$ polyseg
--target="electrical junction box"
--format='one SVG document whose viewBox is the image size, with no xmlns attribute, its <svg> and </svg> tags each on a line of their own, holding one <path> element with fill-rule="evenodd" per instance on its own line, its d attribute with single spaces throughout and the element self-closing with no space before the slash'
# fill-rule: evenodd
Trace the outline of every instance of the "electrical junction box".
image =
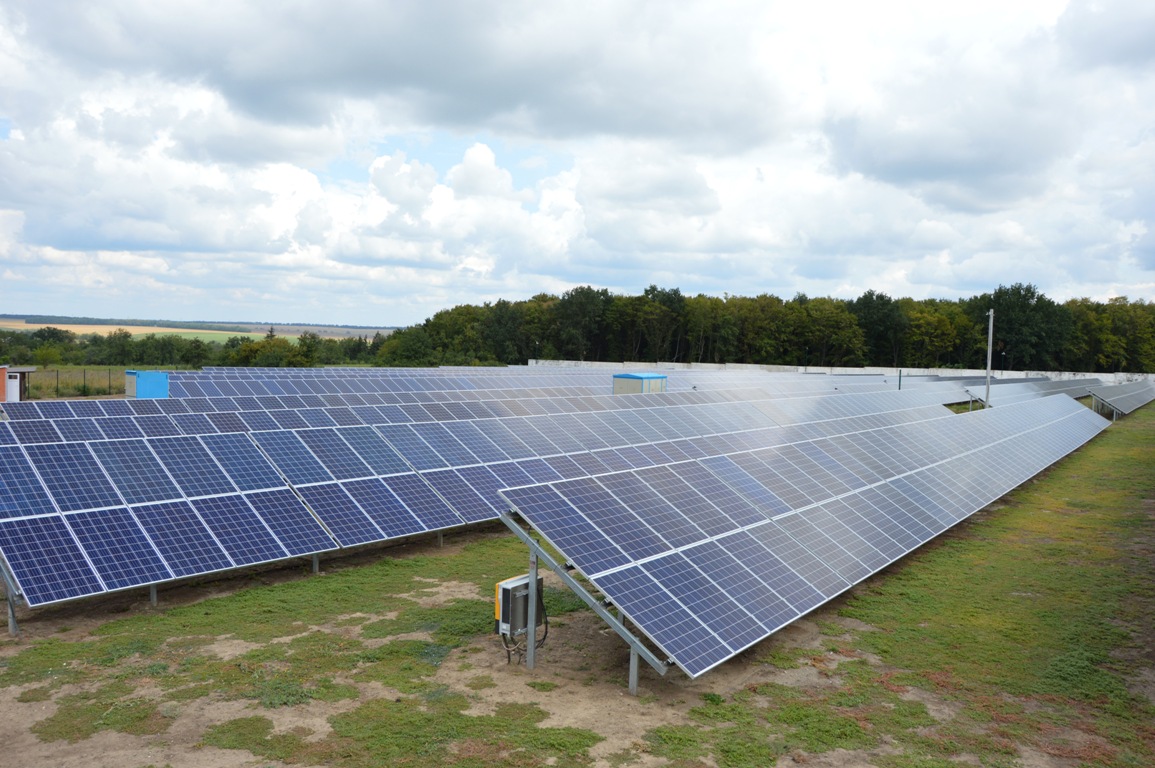
<svg viewBox="0 0 1155 768">
<path fill-rule="evenodd" d="M 495 633 L 511 638 L 526 634 L 528 624 L 529 590 L 529 578 L 528 573 L 497 583 L 495 591 Z M 537 599 L 536 626 L 541 626 L 545 615 L 543 599 L 543 581 L 540 575 L 537 579 Z"/>
</svg>

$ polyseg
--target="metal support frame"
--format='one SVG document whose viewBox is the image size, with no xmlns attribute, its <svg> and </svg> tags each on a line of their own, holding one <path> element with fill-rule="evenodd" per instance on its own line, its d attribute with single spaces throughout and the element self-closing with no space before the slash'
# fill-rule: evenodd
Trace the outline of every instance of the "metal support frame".
<svg viewBox="0 0 1155 768">
<path fill-rule="evenodd" d="M 8 611 L 8 624 L 9 634 L 14 637 L 19 637 L 21 633 L 16 616 L 16 604 L 17 596 L 22 596 L 16 586 L 16 582 L 14 577 L 9 570 L 6 562 L 0 559 L 0 578 L 3 581 Z"/>
<path fill-rule="evenodd" d="M 20 629 L 16 618 L 14 598 L 11 594 L 8 594 L 6 599 L 8 611 L 8 628 L 10 636 L 20 637 Z"/>
<path fill-rule="evenodd" d="M 312 554 L 312 573 L 318 574 L 320 570 L 319 559 L 319 554 Z"/>
<path fill-rule="evenodd" d="M 150 605 L 155 608 L 158 604 L 157 588 L 156 584 L 151 584 L 149 587 L 149 593 Z"/>
<path fill-rule="evenodd" d="M 637 695 L 638 673 L 638 657 L 642 658 L 660 675 L 665 675 L 673 661 L 661 660 L 609 610 L 602 602 L 591 595 L 568 571 L 563 565 L 559 564 L 519 525 L 510 512 L 500 513 L 499 519 L 530 549 L 530 586 L 528 626 L 534 627 L 536 618 L 536 579 L 539 560 L 551 570 L 630 646 L 630 676 L 629 683 L 631 695 Z M 534 662 L 534 645 L 531 641 L 528 645 L 527 667 L 532 669 Z"/>
</svg>

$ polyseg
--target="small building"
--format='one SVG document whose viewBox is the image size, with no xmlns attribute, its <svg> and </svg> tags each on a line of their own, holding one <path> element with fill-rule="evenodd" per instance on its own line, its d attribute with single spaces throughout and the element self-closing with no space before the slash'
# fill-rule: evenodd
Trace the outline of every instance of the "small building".
<svg viewBox="0 0 1155 768">
<path fill-rule="evenodd" d="M 19 402 L 28 400 L 29 375 L 38 369 L 34 366 L 17 367 L 5 364 L 0 366 L 0 402 Z"/>
<path fill-rule="evenodd" d="M 169 374 L 164 371 L 146 371 L 126 370 L 125 390 L 127 398 L 148 399 L 163 399 L 169 397 Z"/>
<path fill-rule="evenodd" d="M 657 373 L 624 373 L 613 375 L 613 394 L 640 394 L 662 392 L 667 392 L 667 375 Z"/>
</svg>

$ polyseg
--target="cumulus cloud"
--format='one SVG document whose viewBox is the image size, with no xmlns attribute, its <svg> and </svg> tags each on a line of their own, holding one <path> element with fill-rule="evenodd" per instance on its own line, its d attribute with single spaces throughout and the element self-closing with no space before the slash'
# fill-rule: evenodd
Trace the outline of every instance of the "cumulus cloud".
<svg viewBox="0 0 1155 768">
<path fill-rule="evenodd" d="M 118 315 L 128 300 L 156 317 L 396 324 L 414 323 L 448 305 L 563 291 L 579 282 L 635 293 L 651 283 L 710 293 L 855 296 L 869 288 L 895 295 L 955 297 L 993 289 L 999 282 L 1032 282 L 1057 300 L 1076 295 L 1155 298 L 1155 61 L 1150 44 L 1155 16 L 1145 2 L 1040 0 L 1013 4 L 980 0 L 955 8 L 899 1 L 885 11 L 858 4 L 688 3 L 670 7 L 641 2 L 507 3 L 180 3 L 113 0 L 89 7 L 53 0 L 15 0 L 0 8 L 0 243 L 6 311 Z"/>
</svg>

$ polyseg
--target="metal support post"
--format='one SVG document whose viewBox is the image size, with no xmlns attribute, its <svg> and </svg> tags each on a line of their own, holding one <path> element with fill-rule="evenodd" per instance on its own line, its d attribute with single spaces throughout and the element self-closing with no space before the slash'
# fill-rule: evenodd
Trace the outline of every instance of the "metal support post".
<svg viewBox="0 0 1155 768">
<path fill-rule="evenodd" d="M 531 552 L 529 558 L 528 610 L 527 616 L 526 643 L 526 667 L 531 670 L 535 668 L 536 655 L 537 613 L 538 597 L 537 590 L 538 568 L 537 553 Z"/>
<path fill-rule="evenodd" d="M 158 604 L 157 591 L 157 586 L 153 584 L 149 586 L 149 593 L 150 605 L 155 608 Z"/>
<path fill-rule="evenodd" d="M 990 407 L 990 390 L 993 342 L 994 310 L 992 307 L 989 311 L 988 346 L 987 353 L 986 393 L 984 403 L 984 407 Z"/>
<path fill-rule="evenodd" d="M 8 610 L 8 624 L 9 634 L 15 637 L 19 636 L 20 632 L 16 617 L 15 608 L 13 599 L 10 594 L 6 599 Z"/>
<path fill-rule="evenodd" d="M 632 646 L 630 652 L 629 675 L 629 691 L 630 695 L 637 696 L 639 672 L 639 659 L 637 651 Z"/>
<path fill-rule="evenodd" d="M 319 573 L 319 554 L 312 554 L 312 572 L 315 574 Z"/>
<path fill-rule="evenodd" d="M 443 533 L 439 531 L 437 534 L 437 538 L 438 548 L 443 547 Z"/>
</svg>

